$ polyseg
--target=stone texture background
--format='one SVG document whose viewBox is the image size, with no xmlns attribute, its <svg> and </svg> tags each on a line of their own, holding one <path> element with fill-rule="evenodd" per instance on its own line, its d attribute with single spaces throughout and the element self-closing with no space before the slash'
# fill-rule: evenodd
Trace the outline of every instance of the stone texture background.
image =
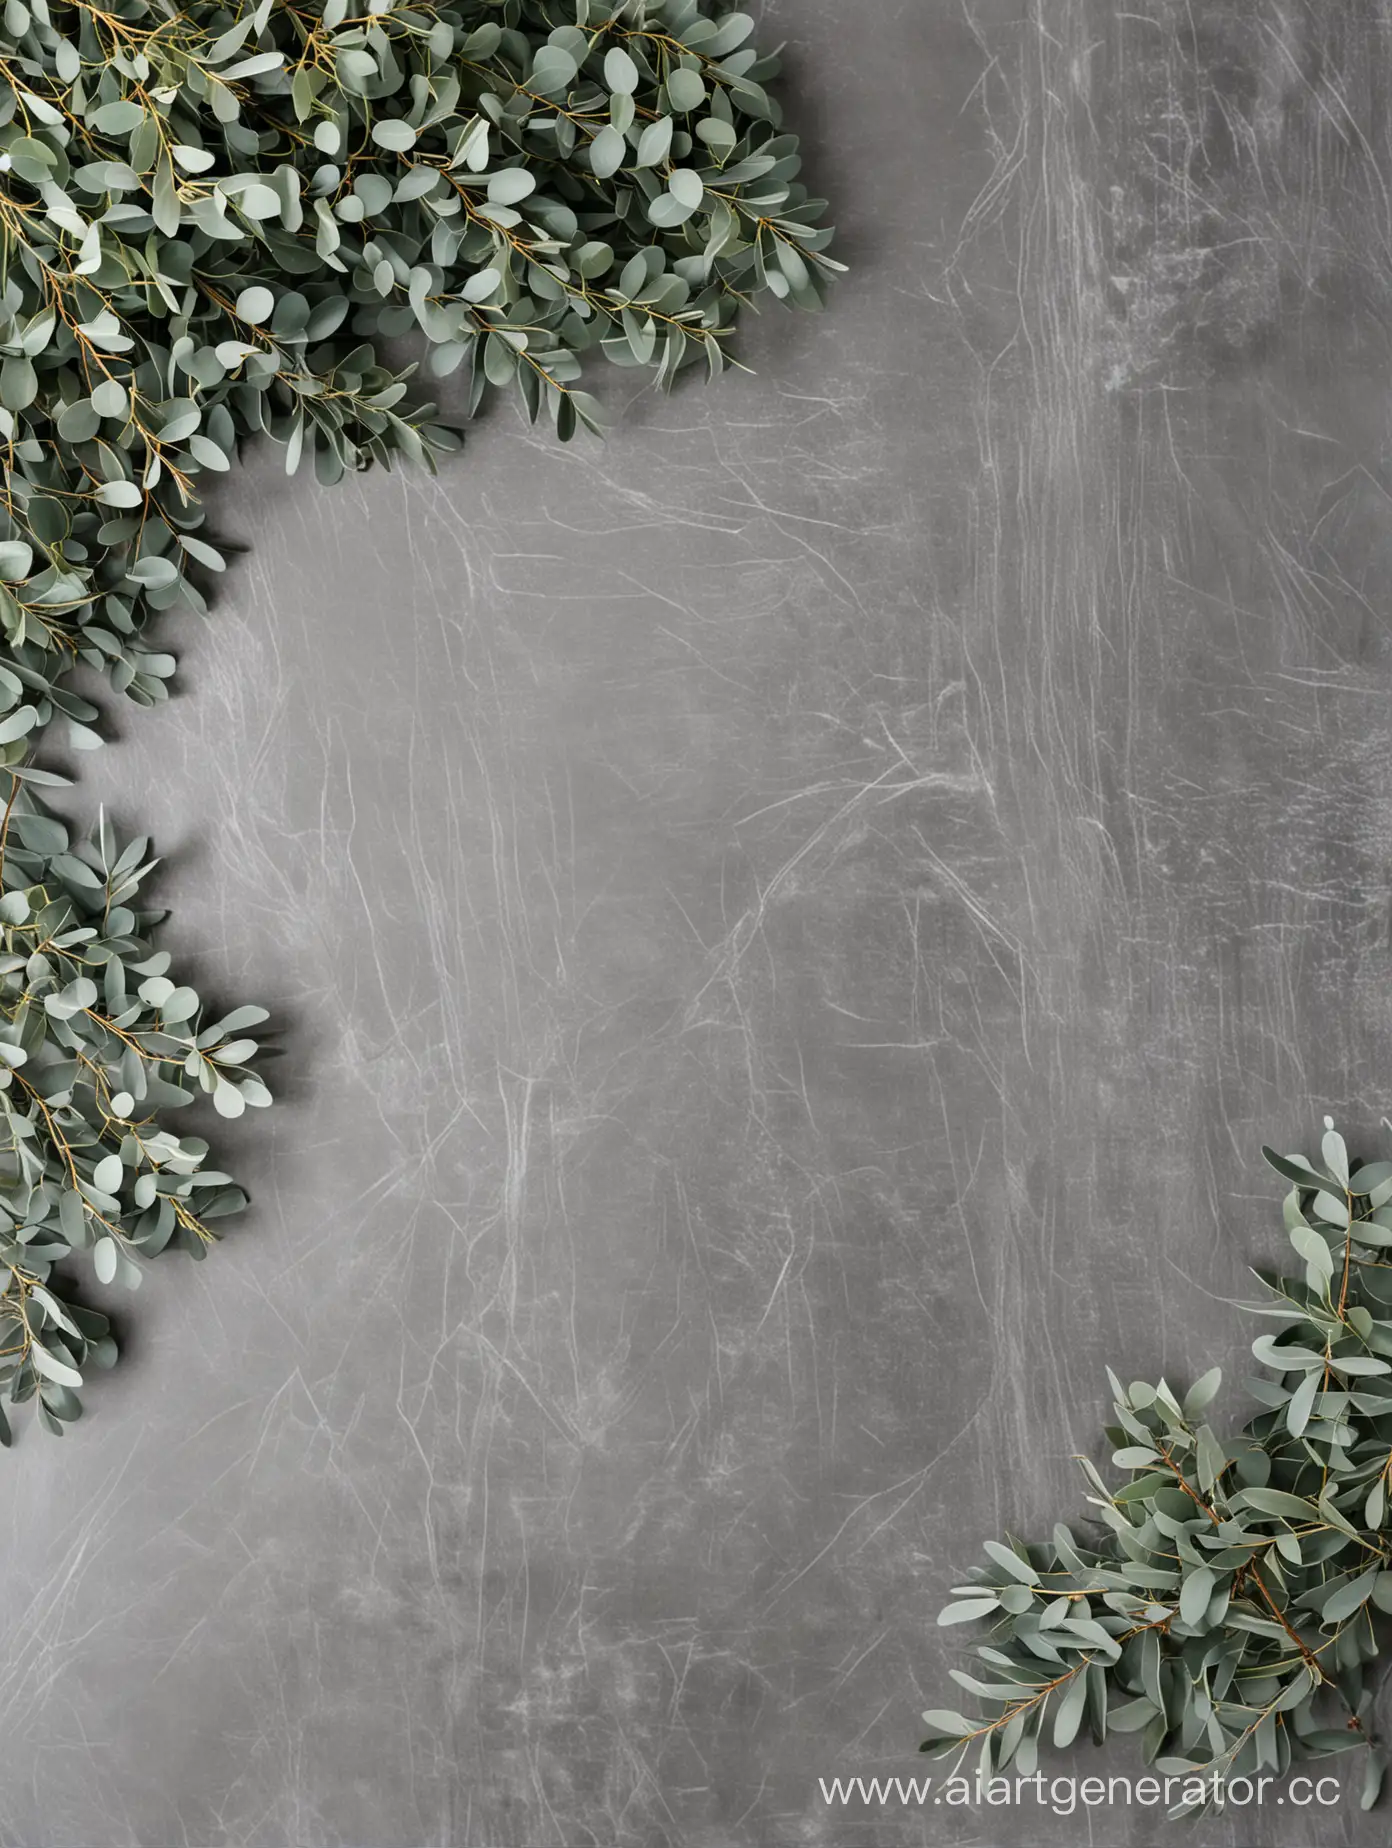
<svg viewBox="0 0 1392 1848">
<path fill-rule="evenodd" d="M 122 1315 L 128 1355 L 61 1446 L 30 1433 L 2 1466 L 0 1841 L 7 1848 L 236 1844 L 467 1848 L 1102 1843 L 1178 1840 L 1154 1811 L 1050 1816 L 825 1806 L 818 1777 L 915 1771 L 920 1710 L 950 1691 L 935 1608 L 982 1538 L 1070 1514 L 1106 1397 L 1103 1363 L 1184 1380 L 1218 1358 L 1243 1375 L 1245 1265 L 1279 1249 L 1279 1217 L 1257 1144 L 1308 1144 L 1326 1108 L 1367 1145 L 1380 1137 L 1392 1043 L 1388 593 L 1392 580 L 1389 0 L 971 0 L 777 0 L 765 36 L 789 41 L 787 96 L 855 268 L 823 320 L 768 314 L 748 332 L 757 377 L 635 402 L 609 445 L 562 452 L 497 411 L 439 479 L 369 477 L 326 495 L 256 456 L 218 502 L 219 528 L 250 546 L 209 624 L 182 631 L 183 694 L 164 714 L 127 716 L 72 798 L 156 833 L 175 945 L 214 991 L 271 1004 L 284 1027 L 280 1110 L 228 1128 L 224 1144 L 256 1202 L 211 1264 L 160 1266 Z M 1277 1809 L 1199 1826 L 1201 1843 L 1381 1844 L 1388 1824 L 1346 1803 L 1318 1816 Z"/>
</svg>

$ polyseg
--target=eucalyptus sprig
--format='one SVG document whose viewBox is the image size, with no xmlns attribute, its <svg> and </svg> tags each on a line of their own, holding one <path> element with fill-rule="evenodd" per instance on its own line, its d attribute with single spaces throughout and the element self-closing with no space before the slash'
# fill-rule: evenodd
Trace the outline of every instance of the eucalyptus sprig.
<svg viewBox="0 0 1392 1848">
<path fill-rule="evenodd" d="M 152 615 L 205 602 L 190 567 L 218 573 L 225 560 L 201 532 L 203 477 L 228 470 L 243 436 L 264 431 L 283 446 L 287 470 L 310 464 L 321 481 L 399 456 L 428 465 L 458 441 L 384 350 L 397 336 L 424 336 L 435 378 L 464 367 L 471 414 L 489 387 L 513 387 L 533 422 L 545 411 L 561 438 L 601 423 L 598 403 L 579 384 L 588 355 L 653 372 L 664 387 L 693 362 L 720 373 L 740 306 L 767 295 L 814 309 L 835 263 L 767 83 L 778 63 L 750 46 L 751 18 L 686 0 L 366 0 L 260 0 L 255 6 L 195 0 L 6 0 L 0 29 L 0 762 L 19 762 L 33 733 L 62 714 L 77 745 L 97 744 L 94 707 L 62 684 L 78 658 L 142 705 L 164 699 L 174 660 L 145 640 Z"/>
<path fill-rule="evenodd" d="M 261 1007 L 245 1006 L 209 1020 L 195 990 L 170 978 L 170 955 L 151 940 L 162 915 L 138 905 L 139 886 L 155 864 L 142 837 L 121 843 L 103 817 L 92 839 L 73 841 L 65 824 L 43 810 L 27 786 L 15 781 L 0 833 L 0 1344 L 0 1384 L 13 1404 L 36 1398 L 40 1422 L 56 1435 L 79 1414 L 84 1365 L 110 1366 L 117 1354 L 106 1317 L 72 1300 L 63 1281 L 74 1253 L 86 1252 L 98 1282 L 139 1286 L 143 1261 L 178 1248 L 200 1259 L 217 1236 L 211 1222 L 242 1209 L 246 1198 L 226 1174 L 206 1166 L 209 1146 L 201 1136 L 174 1134 L 167 1115 L 204 1095 L 224 1118 L 270 1103 L 270 1092 L 251 1068 L 259 1047 L 247 1034 L 268 1018 Z M 11 1441 L 8 1420 L 0 1410 L 0 1444 Z"/>
<path fill-rule="evenodd" d="M 1085 1541 L 1060 1524 L 1046 1543 L 994 1542 L 939 1616 L 939 1623 L 990 1622 L 973 1667 L 950 1672 L 981 1707 L 976 1719 L 948 1709 L 927 1712 L 924 1752 L 970 1754 L 983 1779 L 1009 1766 L 1033 1776 L 1041 1740 L 1067 1747 L 1084 1728 L 1099 1745 L 1109 1733 L 1138 1733 L 1146 1762 L 1184 1782 L 1175 1815 L 1213 1808 L 1217 1780 L 1285 1773 L 1293 1761 L 1358 1750 L 1365 1754 L 1363 1807 L 1377 1801 L 1386 1761 L 1374 1729 L 1374 1669 L 1388 1643 L 1392 1595 L 1392 1260 L 1392 1162 L 1351 1167 L 1344 1141 L 1327 1117 L 1320 1162 L 1262 1151 L 1290 1186 L 1282 1210 L 1299 1273 L 1257 1271 L 1267 1295 L 1252 1311 L 1283 1325 L 1252 1343 L 1264 1373 L 1247 1384 L 1260 1409 L 1236 1435 L 1220 1436 L 1205 1415 L 1221 1384 L 1215 1368 L 1179 1398 L 1162 1382 L 1124 1385 L 1109 1372 L 1117 1421 L 1105 1429 L 1125 1485 L 1111 1488 L 1084 1458 L 1095 1533 Z"/>
</svg>

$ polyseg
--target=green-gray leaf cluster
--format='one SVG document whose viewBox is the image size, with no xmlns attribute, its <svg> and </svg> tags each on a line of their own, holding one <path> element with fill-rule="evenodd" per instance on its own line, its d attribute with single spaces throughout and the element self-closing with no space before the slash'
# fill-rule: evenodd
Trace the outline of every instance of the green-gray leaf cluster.
<svg viewBox="0 0 1392 1848">
<path fill-rule="evenodd" d="M 465 373 L 471 413 L 490 386 L 515 390 L 529 419 L 546 415 L 562 439 L 601 418 L 580 380 L 588 355 L 651 371 L 664 387 L 693 362 L 721 372 L 739 307 L 766 295 L 815 309 L 831 270 L 821 206 L 799 181 L 799 151 L 765 85 L 778 66 L 750 44 L 751 18 L 684 0 L 450 0 L 173 5 L 163 0 L 8 0 L 0 20 L 0 438 L 5 456 L 0 528 L 0 751 L 62 717 L 75 744 L 95 744 L 95 709 L 63 684 L 79 658 L 141 705 L 165 698 L 173 661 L 146 641 L 153 615 L 205 602 L 197 579 L 225 563 L 201 531 L 203 477 L 228 470 L 244 437 L 263 431 L 323 481 L 399 456 L 426 464 L 458 442 L 387 352 L 400 336 L 424 336 L 432 376 Z"/>
<path fill-rule="evenodd" d="M 1164 1383 L 1112 1381 L 1116 1421 L 1105 1430 L 1124 1484 L 1114 1488 L 1084 1459 L 1094 1531 L 1084 1540 L 1060 1524 L 1046 1542 L 986 1545 L 987 1563 L 973 1569 L 938 1618 L 942 1625 L 984 1620 L 991 1627 L 970 1668 L 951 1671 L 979 1708 L 976 1719 L 946 1709 L 928 1713 L 924 1752 L 973 1754 L 984 1778 L 1010 1767 L 1031 1776 L 1041 1744 L 1065 1747 L 1083 1730 L 1098 1744 L 1110 1733 L 1138 1733 L 1146 1762 L 1188 1783 L 1176 1815 L 1210 1807 L 1212 1779 L 1284 1773 L 1298 1759 L 1363 1751 L 1365 1808 L 1378 1798 L 1385 1758 L 1374 1732 L 1374 1673 L 1387 1646 L 1392 1599 L 1392 1261 L 1392 1162 L 1355 1165 L 1328 1118 L 1318 1160 L 1262 1151 L 1289 1185 L 1283 1207 L 1287 1234 L 1300 1266 L 1294 1273 L 1258 1271 L 1267 1295 L 1252 1310 L 1277 1325 L 1252 1343 L 1262 1373 L 1247 1384 L 1258 1409 L 1238 1433 L 1220 1433 L 1206 1416 L 1220 1381 L 1215 1369 L 1180 1398 Z"/>
<path fill-rule="evenodd" d="M 12 1405 L 35 1399 L 41 1423 L 55 1435 L 80 1414 L 84 1369 L 112 1364 L 116 1351 L 105 1316 L 73 1300 L 63 1282 L 80 1253 L 98 1284 L 139 1285 L 143 1262 L 173 1249 L 201 1258 L 216 1236 L 211 1223 L 244 1207 L 246 1198 L 228 1175 L 208 1166 L 208 1142 L 170 1129 L 169 1114 L 201 1097 L 229 1119 L 272 1100 L 253 1067 L 264 1009 L 249 1005 L 211 1016 L 195 990 L 171 977 L 169 955 L 151 940 L 161 915 L 139 905 L 139 888 L 154 864 L 144 838 L 120 842 L 104 818 L 91 839 L 78 840 L 17 780 L 0 835 L 0 1382 Z M 10 1423 L 0 1410 L 0 1444 L 10 1442 Z"/>
</svg>

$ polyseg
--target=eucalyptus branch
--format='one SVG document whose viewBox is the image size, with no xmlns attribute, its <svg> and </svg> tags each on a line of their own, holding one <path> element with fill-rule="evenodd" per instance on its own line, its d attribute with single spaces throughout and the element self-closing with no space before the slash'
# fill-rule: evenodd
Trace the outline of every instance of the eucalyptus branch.
<svg viewBox="0 0 1392 1848">
<path fill-rule="evenodd" d="M 346 0 L 228 10 L 205 0 L 179 7 L 12 0 L 0 29 L 0 449 L 0 765 L 18 763 L 36 733 L 61 716 L 86 744 L 97 709 L 65 687 L 80 660 L 141 705 L 164 699 L 174 661 L 143 638 L 161 612 L 204 605 L 200 573 L 222 571 L 226 560 L 201 534 L 203 478 L 228 470 L 243 439 L 263 433 L 283 445 L 287 472 L 310 466 L 321 481 L 402 458 L 432 467 L 460 438 L 382 355 L 385 341 L 421 338 L 435 379 L 465 370 L 471 416 L 490 389 L 512 389 L 532 422 L 545 413 L 562 439 L 603 424 L 597 400 L 582 386 L 592 358 L 650 372 L 664 389 L 693 364 L 721 373 L 741 306 L 769 296 L 815 310 L 838 263 L 767 84 L 778 64 L 749 45 L 753 20 L 690 0 L 576 0 L 574 25 L 557 25 L 549 0 L 510 0 L 504 18 L 485 0 L 353 10 Z"/>
<path fill-rule="evenodd" d="M 1222 1383 L 1215 1368 L 1178 1400 L 1165 1383 L 1111 1381 L 1116 1421 L 1106 1432 L 1125 1486 L 1110 1491 L 1092 1464 L 1081 1458 L 1100 1534 L 1089 1546 L 1060 1524 L 1047 1544 L 986 1544 L 989 1566 L 978 1566 L 940 1614 L 940 1624 L 989 1620 L 992 1640 L 979 1650 L 993 1680 L 953 1673 L 984 1699 L 981 1718 L 934 1710 L 924 1751 L 945 1752 L 980 1742 L 986 1773 L 1034 1761 L 1050 1688 L 1088 1681 L 1087 1716 L 1098 1743 L 1111 1731 L 1140 1732 L 1145 1759 L 1182 1778 L 1186 1793 L 1176 1813 L 1198 1813 L 1212 1804 L 1215 1777 L 1285 1772 L 1294 1760 L 1359 1748 L 1365 1753 L 1364 1806 L 1377 1801 L 1385 1758 L 1371 1725 L 1373 1695 L 1365 1676 L 1387 1645 L 1392 1607 L 1388 1491 L 1392 1476 L 1392 1282 L 1374 1253 L 1392 1245 L 1392 1162 L 1350 1167 L 1346 1146 L 1327 1118 L 1319 1162 L 1262 1151 L 1289 1185 L 1282 1209 L 1299 1274 L 1263 1277 L 1271 1300 L 1253 1308 L 1283 1325 L 1252 1344 L 1269 1377 L 1255 1385 L 1260 1407 L 1239 1433 L 1221 1439 L 1202 1417 Z M 1059 1675 L 1022 1702 L 1001 1675 L 1036 1675 L 1042 1645 L 1064 1665 Z M 1059 1709 L 1053 1743 L 1069 1743 L 1084 1713 L 1077 1697 Z M 1342 1704 L 1343 1722 L 1333 1728 L 1320 1717 L 1329 1695 Z M 1139 1607 L 1149 1614 L 1139 1629 L 1128 1614 Z"/>
<path fill-rule="evenodd" d="M 208 1145 L 200 1136 L 176 1136 L 164 1123 L 170 1112 L 202 1095 L 223 1118 L 270 1103 L 270 1093 L 252 1068 L 259 1047 L 245 1034 L 267 1018 L 263 1009 L 248 1006 L 208 1021 L 196 991 L 169 978 L 167 953 L 156 949 L 150 935 L 158 914 L 139 909 L 139 887 L 152 866 L 144 839 L 121 843 L 104 820 L 91 840 L 72 840 L 65 825 L 43 810 L 21 778 L 13 777 L 0 834 L 0 1109 L 15 1159 L 14 1173 L 0 1176 L 0 1383 L 12 1404 L 36 1399 L 40 1421 L 52 1432 L 79 1415 L 83 1368 L 116 1358 L 107 1318 L 70 1301 L 61 1283 L 67 1260 L 85 1250 L 99 1283 L 138 1284 L 144 1262 L 170 1249 L 202 1256 L 216 1236 L 209 1223 L 243 1208 L 245 1197 L 227 1176 L 207 1166 Z M 9 1442 L 9 1423 L 0 1412 L 0 1442 Z"/>
</svg>

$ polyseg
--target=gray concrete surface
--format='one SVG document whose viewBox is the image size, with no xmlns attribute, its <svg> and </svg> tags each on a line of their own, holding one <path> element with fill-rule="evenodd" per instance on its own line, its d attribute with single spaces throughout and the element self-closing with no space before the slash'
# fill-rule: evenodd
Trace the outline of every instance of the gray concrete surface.
<svg viewBox="0 0 1392 1848">
<path fill-rule="evenodd" d="M 608 446 L 562 453 L 497 413 L 440 479 L 368 478 L 325 495 L 259 457 L 226 488 L 219 525 L 252 547 L 208 626 L 184 629 L 182 695 L 165 714 L 133 715 L 75 793 L 157 833 L 176 949 L 219 992 L 272 1004 L 284 1025 L 280 1108 L 224 1135 L 256 1204 L 209 1265 L 164 1264 L 123 1312 L 129 1355 L 61 1446 L 28 1433 L 0 1474 L 0 1842 L 8 1848 L 186 1844 L 479 1848 L 1178 1841 L 1153 1811 L 1073 1817 L 824 1804 L 819 1777 L 915 1771 L 920 1711 L 950 1690 L 935 1608 L 981 1539 L 1077 1510 L 1073 1451 L 1094 1445 L 1109 1359 L 1134 1376 L 1243 1364 L 1245 1265 L 1279 1249 L 1279 1214 L 1257 1144 L 1307 1142 L 1326 1107 L 1373 1146 L 1392 1052 L 1389 687 L 1389 52 L 1388 0 L 985 1 L 778 0 L 767 29 L 789 41 L 792 103 L 855 268 L 826 318 L 764 317 L 745 343 L 759 376 L 636 403 Z M 1380 1844 L 1389 1824 L 1346 1803 L 1316 1816 L 1277 1809 L 1199 1826 L 1201 1843 Z"/>
</svg>

